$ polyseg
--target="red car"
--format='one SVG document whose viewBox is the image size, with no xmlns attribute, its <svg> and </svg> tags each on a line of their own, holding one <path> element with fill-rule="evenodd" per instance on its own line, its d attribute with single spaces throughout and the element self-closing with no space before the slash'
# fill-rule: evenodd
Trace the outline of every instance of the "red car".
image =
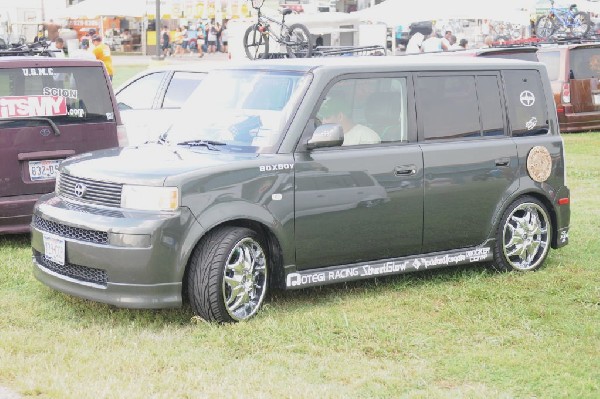
<svg viewBox="0 0 600 399">
<path fill-rule="evenodd" d="M 55 187 L 55 176 L 60 162 L 67 157 L 87 152 L 126 144 L 126 133 L 121 121 L 110 81 L 101 61 L 63 59 L 41 56 L 11 56 L 4 56 L 0 50 L 0 234 L 29 232 L 34 202 L 42 195 L 53 191 Z"/>
<path fill-rule="evenodd" d="M 574 132 L 600 129 L 600 89 L 599 85 L 600 71 L 600 43 L 590 43 L 566 44 L 545 47 L 541 47 L 538 52 L 538 59 L 545 64 L 548 72 L 555 100 L 561 132 Z"/>
</svg>

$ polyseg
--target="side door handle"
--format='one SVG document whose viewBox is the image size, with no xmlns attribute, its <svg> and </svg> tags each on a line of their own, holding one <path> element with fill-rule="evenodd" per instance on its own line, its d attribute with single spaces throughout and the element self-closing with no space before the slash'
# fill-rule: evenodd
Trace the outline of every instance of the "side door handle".
<svg viewBox="0 0 600 399">
<path fill-rule="evenodd" d="M 510 159 L 508 158 L 501 158 L 495 160 L 495 165 L 501 167 L 505 167 L 509 166 L 510 162 Z"/>
<path fill-rule="evenodd" d="M 402 165 L 400 166 L 396 166 L 394 169 L 394 175 L 397 176 L 410 176 L 416 174 L 416 166 L 414 165 Z"/>
</svg>

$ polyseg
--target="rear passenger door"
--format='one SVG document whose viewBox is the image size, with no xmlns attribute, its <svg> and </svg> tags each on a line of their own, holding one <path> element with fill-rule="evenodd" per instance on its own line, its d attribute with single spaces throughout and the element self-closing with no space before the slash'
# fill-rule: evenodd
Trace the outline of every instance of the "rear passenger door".
<svg viewBox="0 0 600 399">
<path fill-rule="evenodd" d="M 423 253 L 473 246 L 482 243 L 489 234 L 493 217 L 498 210 L 502 200 L 516 190 L 518 185 L 517 174 L 518 162 L 515 144 L 507 134 L 500 74 L 495 72 L 485 73 L 466 73 L 421 74 L 417 76 L 416 86 L 418 125 L 424 164 L 424 210 Z"/>
<path fill-rule="evenodd" d="M 332 99 L 343 99 L 348 108 L 344 110 L 343 124 L 354 138 L 351 142 L 370 142 L 363 144 L 350 144 L 337 147 L 321 148 L 310 151 L 301 149 L 295 155 L 295 221 L 296 265 L 299 270 L 396 257 L 419 253 L 421 248 L 423 207 L 422 199 L 422 157 L 416 134 L 412 79 L 405 75 L 374 77 L 349 76 L 332 84 L 314 110 L 314 120 L 317 125 L 328 118 L 325 110 Z M 358 139 L 354 132 L 362 131 L 368 140 Z M 306 132 L 312 133 L 314 123 L 310 122 Z M 373 132 L 381 138 L 372 143 Z"/>
</svg>

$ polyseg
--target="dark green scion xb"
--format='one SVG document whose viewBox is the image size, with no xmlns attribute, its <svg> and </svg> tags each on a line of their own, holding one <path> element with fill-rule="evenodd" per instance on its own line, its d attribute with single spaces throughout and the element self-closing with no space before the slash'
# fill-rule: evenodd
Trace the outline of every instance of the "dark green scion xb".
<svg viewBox="0 0 600 399">
<path fill-rule="evenodd" d="M 499 271 L 530 271 L 541 267 L 550 249 L 567 245 L 570 214 L 569 193 L 565 179 L 564 149 L 558 126 L 555 106 L 544 65 L 535 62 L 423 56 L 419 57 L 348 57 L 312 59 L 266 60 L 234 65 L 209 73 L 183 108 L 179 121 L 153 143 L 81 154 L 61 163 L 55 191 L 37 202 L 31 227 L 35 277 L 48 286 L 79 297 L 130 308 L 178 307 L 187 298 L 194 313 L 208 320 L 222 322 L 246 320 L 258 313 L 270 286 L 292 289 L 478 262 L 491 262 Z"/>
</svg>

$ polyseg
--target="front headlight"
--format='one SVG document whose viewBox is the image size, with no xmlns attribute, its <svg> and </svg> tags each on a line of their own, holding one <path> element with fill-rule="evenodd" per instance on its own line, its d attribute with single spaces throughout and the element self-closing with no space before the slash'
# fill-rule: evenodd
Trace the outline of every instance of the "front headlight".
<svg viewBox="0 0 600 399">
<path fill-rule="evenodd" d="M 179 195 L 178 188 L 174 187 L 153 187 L 145 186 L 123 185 L 121 199 L 121 207 L 125 208 L 141 210 L 166 211 L 172 211 L 177 209 L 179 205 Z"/>
</svg>

